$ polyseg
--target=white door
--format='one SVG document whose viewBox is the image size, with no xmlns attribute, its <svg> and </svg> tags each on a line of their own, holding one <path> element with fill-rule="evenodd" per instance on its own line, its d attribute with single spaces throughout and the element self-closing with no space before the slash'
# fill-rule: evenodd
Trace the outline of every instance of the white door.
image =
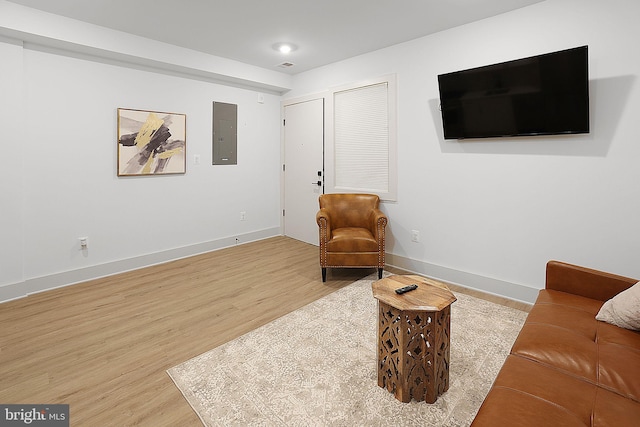
<svg viewBox="0 0 640 427">
<path fill-rule="evenodd" d="M 323 191 L 323 180 L 324 106 L 324 101 L 322 98 L 284 106 L 284 235 L 318 246 L 318 227 L 315 221 L 315 216 L 319 208 L 318 203 L 318 197 Z"/>
</svg>

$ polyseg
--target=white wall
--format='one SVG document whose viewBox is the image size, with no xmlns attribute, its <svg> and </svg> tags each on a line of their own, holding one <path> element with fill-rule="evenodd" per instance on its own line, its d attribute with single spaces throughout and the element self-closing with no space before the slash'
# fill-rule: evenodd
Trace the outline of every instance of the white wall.
<svg viewBox="0 0 640 427">
<path fill-rule="evenodd" d="M 389 263 L 411 268 L 416 271 L 530 302 L 543 285 L 545 262 L 552 258 L 640 278 L 640 181 L 638 123 L 640 116 L 640 94 L 636 79 L 640 71 L 639 28 L 640 4 L 634 0 L 616 0 L 605 2 L 574 0 L 549 0 L 532 6 L 297 75 L 287 99 L 320 92 L 331 87 L 396 72 L 398 80 L 398 132 L 399 202 L 382 206 L 390 218 Z M 578 136 L 494 139 L 460 142 L 443 139 L 438 102 L 437 74 L 579 46 L 589 45 L 590 62 L 591 134 Z M 420 230 L 421 243 L 411 243 L 411 230 Z"/>
<path fill-rule="evenodd" d="M 22 65 L 22 44 L 18 41 L 0 37 L 0 100 L 0 129 L 2 133 L 0 179 L 0 286 L 22 281 L 23 260 L 22 255 L 22 247 L 23 243 L 22 234 L 23 224 L 22 209 L 23 189 L 22 174 L 23 145 L 20 141 L 21 120 L 23 116 L 21 95 L 23 86 Z"/>
<path fill-rule="evenodd" d="M 261 104 L 256 90 L 182 77 L 174 72 L 145 71 L 139 66 L 125 66 L 112 60 L 30 44 L 25 49 L 21 42 L 4 38 L 0 42 L 1 71 L 0 78 L 0 113 L 4 139 L 0 183 L 2 194 L 0 301 L 63 285 L 235 244 L 280 234 L 280 95 L 265 92 Z M 137 177 L 116 177 L 118 107 L 187 114 L 187 174 Z M 238 104 L 238 165 L 212 166 L 212 101 Z M 78 239 L 88 235 L 88 251 L 81 250 Z M 195 165 L 192 158 L 197 154 L 201 156 L 201 164 Z M 240 211 L 246 212 L 246 221 L 240 221 Z"/>
</svg>

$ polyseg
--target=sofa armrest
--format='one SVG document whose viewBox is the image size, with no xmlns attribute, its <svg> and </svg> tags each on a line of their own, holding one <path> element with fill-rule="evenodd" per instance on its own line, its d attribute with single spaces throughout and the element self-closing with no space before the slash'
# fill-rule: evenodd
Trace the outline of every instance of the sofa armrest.
<svg viewBox="0 0 640 427">
<path fill-rule="evenodd" d="M 565 292 L 601 301 L 606 301 L 610 299 L 614 296 L 638 282 L 638 280 L 601 271 L 579 266 L 552 260 L 547 263 L 546 272 L 546 281 L 545 288 L 549 290 L 553 290 Z"/>
</svg>

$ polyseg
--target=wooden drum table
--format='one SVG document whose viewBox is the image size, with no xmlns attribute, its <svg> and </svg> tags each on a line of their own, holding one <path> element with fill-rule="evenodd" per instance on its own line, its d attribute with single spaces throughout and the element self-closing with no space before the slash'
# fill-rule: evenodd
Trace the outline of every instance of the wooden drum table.
<svg viewBox="0 0 640 427">
<path fill-rule="evenodd" d="M 448 390 L 449 386 L 450 326 L 450 306 L 457 299 L 444 284 L 434 280 L 414 275 L 395 275 L 372 283 L 373 296 L 378 300 L 378 385 L 392 393 L 399 400 L 406 403 L 412 399 L 434 403 L 439 395 Z M 401 294 L 396 294 L 395 289 L 416 283 L 417 289 Z"/>
</svg>

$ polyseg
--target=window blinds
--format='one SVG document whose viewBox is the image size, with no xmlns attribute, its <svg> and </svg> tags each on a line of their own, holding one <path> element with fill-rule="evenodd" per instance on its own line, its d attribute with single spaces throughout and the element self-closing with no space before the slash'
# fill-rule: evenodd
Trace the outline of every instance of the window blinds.
<svg viewBox="0 0 640 427">
<path fill-rule="evenodd" d="M 388 82 L 377 84 L 366 86 L 334 93 L 334 144 L 335 188 L 375 192 L 389 192 L 389 139 Z"/>
</svg>

